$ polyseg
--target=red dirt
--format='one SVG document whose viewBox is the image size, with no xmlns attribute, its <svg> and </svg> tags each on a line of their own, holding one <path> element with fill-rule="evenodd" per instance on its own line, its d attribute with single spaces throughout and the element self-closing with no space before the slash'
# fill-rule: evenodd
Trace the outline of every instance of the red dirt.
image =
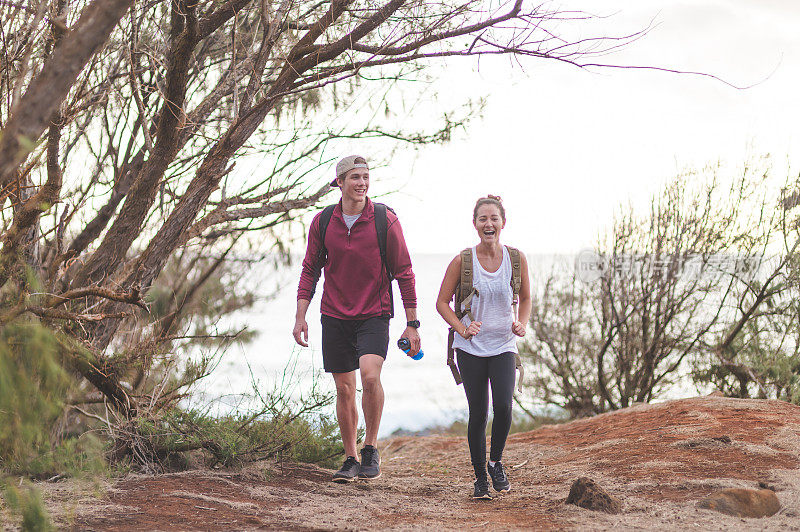
<svg viewBox="0 0 800 532">
<path fill-rule="evenodd" d="M 99 499 L 81 501 L 70 511 L 63 510 L 60 490 L 50 490 L 47 498 L 60 527 L 87 530 L 255 530 L 400 529 L 609 529 L 640 527 L 650 529 L 695 527 L 717 529 L 800 529 L 800 408 L 783 402 L 706 397 L 633 407 L 626 410 L 510 436 L 504 459 L 513 487 L 511 492 L 492 501 L 471 501 L 471 475 L 465 438 L 437 436 L 399 437 L 381 442 L 383 478 L 344 486 L 329 482 L 331 472 L 311 465 L 256 464 L 240 471 L 200 471 L 156 476 L 131 475 L 118 481 Z M 756 487 L 760 480 L 775 486 L 784 509 L 773 517 L 752 522 L 696 508 L 696 500 L 725 487 Z M 588 476 L 623 501 L 623 514 L 612 516 L 562 504 L 572 482 L 580 476 Z"/>
</svg>

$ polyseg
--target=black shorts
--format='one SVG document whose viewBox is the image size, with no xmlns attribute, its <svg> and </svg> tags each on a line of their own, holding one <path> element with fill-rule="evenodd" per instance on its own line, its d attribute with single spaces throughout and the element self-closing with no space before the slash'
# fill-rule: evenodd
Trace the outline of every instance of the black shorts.
<svg viewBox="0 0 800 532">
<path fill-rule="evenodd" d="M 331 373 L 350 372 L 359 368 L 359 359 L 362 355 L 375 354 L 385 359 L 387 354 L 389 335 L 389 317 L 376 317 L 363 320 L 343 320 L 321 314 L 322 332 L 322 345 L 324 370 Z"/>
</svg>

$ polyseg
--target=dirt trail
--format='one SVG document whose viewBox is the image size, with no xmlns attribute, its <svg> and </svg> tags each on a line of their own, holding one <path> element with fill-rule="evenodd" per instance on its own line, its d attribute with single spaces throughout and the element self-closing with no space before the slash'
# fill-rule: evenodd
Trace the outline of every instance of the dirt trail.
<svg viewBox="0 0 800 532">
<path fill-rule="evenodd" d="M 314 466 L 257 464 L 240 471 L 198 471 L 156 476 L 129 475 L 96 494 L 81 492 L 69 481 L 44 486 L 49 507 L 61 527 L 85 530 L 191 530 L 456 529 L 487 528 L 492 530 L 551 529 L 602 530 L 643 528 L 647 529 L 800 530 L 800 408 L 783 402 L 705 397 L 636 407 L 591 418 L 510 436 L 504 460 L 512 482 L 512 492 L 491 501 L 471 501 L 471 475 L 465 438 L 439 436 L 394 438 L 381 442 L 383 478 L 343 486 L 329 482 L 331 472 Z M 773 485 L 784 508 L 772 518 L 740 519 L 696 508 L 697 501 L 714 490 L 731 487 L 755 488 L 760 480 Z M 623 501 L 623 514 L 609 515 L 562 504 L 573 481 L 580 476 L 589 476 Z"/>
</svg>

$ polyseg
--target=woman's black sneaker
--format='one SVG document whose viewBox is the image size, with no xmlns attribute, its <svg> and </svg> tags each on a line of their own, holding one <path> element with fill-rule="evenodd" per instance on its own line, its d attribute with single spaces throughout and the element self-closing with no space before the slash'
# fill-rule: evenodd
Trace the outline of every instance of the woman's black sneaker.
<svg viewBox="0 0 800 532">
<path fill-rule="evenodd" d="M 357 478 L 370 480 L 379 478 L 381 476 L 380 465 L 380 457 L 377 448 L 366 444 L 361 451 L 361 464 L 360 471 Z"/>
<path fill-rule="evenodd" d="M 477 478 L 474 483 L 474 490 L 472 498 L 475 499 L 482 499 L 491 500 L 492 498 L 489 492 L 488 482 L 486 478 Z"/>
<path fill-rule="evenodd" d="M 354 456 L 348 456 L 344 462 L 342 467 L 333 475 L 333 482 L 342 483 L 346 483 L 354 481 L 358 476 L 361 468 L 359 463 Z"/>
<path fill-rule="evenodd" d="M 501 461 L 496 461 L 494 467 L 492 465 L 487 463 L 487 469 L 492 481 L 493 488 L 499 492 L 506 492 L 510 491 L 510 483 L 505 473 Z"/>
</svg>

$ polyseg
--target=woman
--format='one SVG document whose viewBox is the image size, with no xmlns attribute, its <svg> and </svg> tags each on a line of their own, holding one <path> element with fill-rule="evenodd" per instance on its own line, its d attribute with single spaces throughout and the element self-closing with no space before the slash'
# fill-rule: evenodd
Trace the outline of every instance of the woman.
<svg viewBox="0 0 800 532">
<path fill-rule="evenodd" d="M 473 321 L 466 313 L 460 321 L 450 304 L 461 278 L 462 254 L 456 255 L 447 268 L 437 300 L 437 310 L 456 333 L 453 344 L 456 349 L 458 368 L 462 377 L 469 408 L 468 440 L 472 464 L 475 474 L 473 499 L 491 499 L 487 478 L 487 469 L 495 491 L 506 492 L 511 489 L 501 461 L 503 451 L 511 424 L 513 390 L 515 377 L 516 337 L 524 337 L 531 310 L 530 287 L 526 256 L 520 252 L 521 285 L 519 289 L 519 317 L 514 315 L 512 282 L 512 263 L 508 247 L 500 244 L 500 236 L 506 222 L 505 210 L 499 197 L 490 195 L 477 201 L 473 214 L 473 224 L 481 241 L 472 250 L 473 286 L 476 290 L 471 305 Z M 488 410 L 488 383 L 492 389 L 493 419 L 489 460 L 487 465 L 485 434 Z"/>
</svg>

